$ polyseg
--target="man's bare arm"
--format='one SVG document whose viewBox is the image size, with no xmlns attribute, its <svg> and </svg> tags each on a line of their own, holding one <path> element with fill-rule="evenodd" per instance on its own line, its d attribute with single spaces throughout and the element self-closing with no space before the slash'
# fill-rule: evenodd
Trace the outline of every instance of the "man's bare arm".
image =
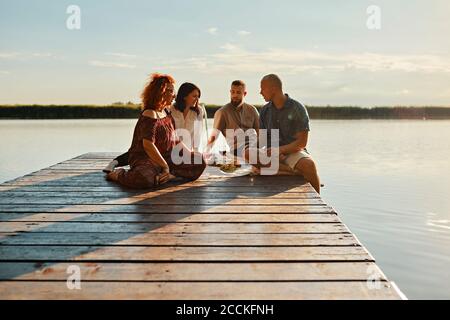
<svg viewBox="0 0 450 320">
<path fill-rule="evenodd" d="M 308 141 L 308 137 L 309 131 L 305 130 L 301 131 L 296 134 L 296 140 L 291 143 L 287 145 L 281 146 L 279 149 L 279 153 L 282 154 L 288 154 L 300 151 L 306 147 Z"/>
</svg>

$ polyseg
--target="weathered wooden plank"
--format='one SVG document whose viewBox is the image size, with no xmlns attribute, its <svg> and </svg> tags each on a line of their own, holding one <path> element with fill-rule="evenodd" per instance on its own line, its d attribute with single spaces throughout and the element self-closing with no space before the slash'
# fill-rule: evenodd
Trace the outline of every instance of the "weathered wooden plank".
<svg viewBox="0 0 450 320">
<path fill-rule="evenodd" d="M 200 213 L 290 213 L 335 213 L 334 209 L 328 206 L 320 205 L 292 205 L 288 206 L 270 205 L 261 206 L 255 205 L 193 205 L 166 205 L 134 204 L 130 205 L 114 204 L 101 204 L 83 205 L 85 204 L 67 206 L 63 205 L 54 205 L 34 204 L 30 207 L 25 206 L 0 204 L 0 212 L 6 213 L 11 212 L 46 213 L 47 212 L 64 212 L 93 213 L 100 212 L 104 213 L 109 212 L 117 212 L 128 213 L 132 212 L 139 213 L 189 213 L 193 214 Z"/>
<path fill-rule="evenodd" d="M 52 165 L 46 168 L 46 169 L 60 166 L 68 165 L 66 166 L 75 165 L 89 165 L 87 166 L 96 165 L 103 165 L 107 164 L 112 160 L 108 159 L 77 159 L 73 158 L 75 159 L 69 159 Z"/>
<path fill-rule="evenodd" d="M 98 179 L 97 177 L 87 178 L 84 181 L 70 177 L 62 178 L 58 178 L 53 176 L 49 176 L 44 179 L 30 179 L 26 178 L 19 180 L 8 181 L 2 184 L 8 186 L 23 186 L 39 184 L 41 186 L 58 186 L 77 187 L 81 186 L 94 187 L 98 187 L 119 186 L 119 185 L 104 179 Z M 236 182 L 232 180 L 222 184 L 221 182 L 213 179 L 206 181 L 197 180 L 193 182 L 181 182 L 183 181 L 175 182 L 168 182 L 164 187 L 180 186 L 192 188 L 195 187 L 240 187 L 246 188 L 250 190 L 257 185 L 259 189 L 260 184 L 253 184 L 236 181 Z M 260 187 L 266 187 L 266 189 L 271 190 L 270 186 L 273 185 L 276 191 L 286 191 L 295 188 L 303 187 L 305 189 L 313 190 L 309 184 L 301 184 L 301 183 L 289 185 L 278 184 L 267 181 Z M 259 179 L 255 179 L 254 181 L 259 181 Z"/>
<path fill-rule="evenodd" d="M 283 233 L 255 233 L 251 234 L 239 233 L 152 233 L 116 233 L 112 232 L 98 233 L 68 232 L 53 233 L 47 232 L 27 232 L 23 233 L 0 234 L 0 245 L 7 245 L 93 245 L 148 246 L 162 245 L 175 246 L 200 246 L 204 245 L 213 246 L 360 246 L 359 242 L 352 234 L 346 233 L 303 234 Z"/>
<path fill-rule="evenodd" d="M 128 204 L 116 204 L 113 200 L 109 202 L 98 204 L 77 204 L 73 205 L 55 204 L 33 204 L 29 207 L 10 204 L 0 204 L 0 212 L 76 212 L 88 213 L 103 212 L 117 212 L 128 213 L 132 212 L 141 213 L 281 213 L 335 213 L 335 210 L 329 206 L 320 204 L 278 205 L 248 205 L 244 204 L 238 205 L 230 205 L 226 204 L 216 205 L 191 205 L 187 204 L 183 205 L 151 204 L 140 203 L 139 199 L 136 199 L 136 203 Z"/>
<path fill-rule="evenodd" d="M 107 159 L 111 160 L 115 158 L 121 154 L 122 153 L 116 152 L 89 152 L 91 153 L 86 153 L 73 158 L 74 159 L 87 159 L 91 160 L 102 159 Z"/>
<path fill-rule="evenodd" d="M 339 223 L 340 221 L 336 214 L 269 214 L 212 214 L 172 214 L 168 213 L 160 214 L 112 213 L 96 213 L 88 214 L 66 213 L 38 213 L 34 214 L 24 213 L 0 213 L 0 221 L 42 222 L 61 222 L 74 220 L 78 222 L 197 222 L 261 222 L 272 223 L 282 222 L 284 223 L 291 222 L 295 223 L 300 222 L 330 222 Z"/>
<path fill-rule="evenodd" d="M 187 181 L 180 180 L 171 182 L 171 185 L 182 184 L 185 186 L 245 186 L 250 187 L 265 186 L 269 186 L 273 184 L 278 184 L 280 188 L 289 189 L 305 184 L 302 178 L 294 179 L 286 179 L 280 180 L 278 176 L 258 176 L 257 178 L 253 177 L 241 177 L 225 180 L 224 178 L 220 179 L 209 178 L 205 180 Z M 90 174 L 74 174 L 73 176 L 61 174 L 59 175 L 55 174 L 45 175 L 24 176 L 11 181 L 6 182 L 5 185 L 16 185 L 38 183 L 48 185 L 69 185 L 73 184 L 94 185 L 111 185 L 115 183 L 105 180 L 101 174 L 88 173 Z"/>
<path fill-rule="evenodd" d="M 86 179 L 85 181 L 72 178 L 55 178 L 51 176 L 49 178 L 38 180 L 25 180 L 4 182 L 3 186 L 9 186 L 22 187 L 36 185 L 50 187 L 78 187 L 82 186 L 87 188 L 100 187 L 112 187 L 116 186 L 123 190 L 128 190 L 125 188 L 108 180 L 100 179 Z M 296 192 L 302 189 L 295 189 L 295 185 L 287 186 L 280 185 L 270 188 L 270 184 L 274 184 L 277 182 L 269 181 L 263 185 L 256 184 L 254 185 L 250 185 L 243 183 L 230 183 L 224 184 L 216 183 L 219 181 L 196 181 L 196 184 L 191 184 L 191 182 L 171 182 L 167 183 L 166 187 L 180 185 L 191 188 L 198 187 L 219 187 L 223 188 L 228 187 L 245 187 L 249 191 L 259 192 L 264 191 L 269 191 L 273 193 L 285 192 L 289 190 Z M 313 192 L 312 186 L 311 188 L 309 184 L 302 190 L 308 189 L 308 191 Z"/>
<path fill-rule="evenodd" d="M 1 281 L 0 286 L 0 299 L 158 299 L 181 300 L 199 300 L 203 299 L 222 300 L 273 300 L 282 299 L 286 300 L 323 299 L 400 299 L 395 287 L 389 283 L 382 283 L 379 289 L 373 289 L 369 287 L 366 281 L 336 282 L 230 282 L 152 282 L 148 283 L 136 282 L 81 282 L 82 290 L 68 290 L 65 281 L 57 282 L 41 282 Z"/>
<path fill-rule="evenodd" d="M 129 246 L 125 247 L 119 246 L 40 246 L 0 245 L 0 261 L 117 261 L 236 261 L 362 261 L 373 261 L 373 259 L 363 247 L 353 246 L 335 247 L 284 247 L 280 246 L 272 247 L 243 247 L 197 246 L 193 247 L 181 246 L 172 247 L 168 246 Z"/>
<path fill-rule="evenodd" d="M 34 172 L 29 174 L 43 173 L 41 174 L 54 173 L 77 172 L 96 172 L 100 174 L 104 174 L 103 169 L 108 162 L 107 161 L 100 163 L 90 163 L 86 162 L 85 164 L 81 163 L 71 164 L 67 164 L 65 163 L 52 166 Z M 130 169 L 126 165 L 125 169 Z"/>
<path fill-rule="evenodd" d="M 75 263 L 80 269 L 81 281 L 225 281 L 353 281 L 367 281 L 369 276 L 375 277 L 381 281 L 388 280 L 374 262 L 325 262 L 285 263 L 281 262 L 251 263 L 247 262 L 225 263 L 206 262 L 202 263 L 170 263 L 161 262 L 157 263 L 129 263 L 125 262 L 105 263 Z M 23 262 L 0 262 L 0 280 L 31 280 L 50 281 L 67 280 L 67 269 L 74 263 L 46 263 L 42 264 Z"/>
<path fill-rule="evenodd" d="M 76 157 L 62 161 L 55 164 L 72 163 L 77 163 L 90 162 L 88 163 L 97 162 L 105 162 L 109 163 L 111 160 L 111 158 L 89 158 L 79 158 L 78 156 Z M 113 159 L 115 157 L 114 155 Z"/>
<path fill-rule="evenodd" d="M 94 160 L 90 159 L 71 159 L 55 164 L 54 164 L 44 169 L 49 169 L 63 167 L 67 167 L 65 166 L 72 167 L 81 168 L 88 167 L 86 168 L 95 167 L 100 167 L 103 169 L 104 166 L 110 163 L 111 160 L 107 159 L 98 159 Z"/>
<path fill-rule="evenodd" d="M 90 177 L 96 177 L 101 178 L 105 176 L 105 174 L 103 171 L 104 165 L 101 166 L 91 167 L 78 168 L 80 167 L 68 167 L 68 166 L 56 168 L 48 168 L 37 171 L 26 175 L 20 178 L 26 177 L 29 178 L 42 178 L 50 176 L 69 177 L 77 177 L 81 178 Z M 224 178 L 221 171 L 217 168 L 212 169 L 208 166 L 205 172 L 202 176 L 198 177 L 200 181 L 214 180 L 220 180 Z M 285 176 L 277 175 L 267 176 L 268 179 L 272 177 L 278 181 L 284 181 L 288 183 L 304 183 L 303 177 L 299 175 Z M 123 169 L 129 169 L 127 166 Z M 251 178 L 251 176 L 245 178 L 247 179 Z M 242 180 L 242 177 L 237 178 Z"/>
<path fill-rule="evenodd" d="M 97 166 L 97 168 L 92 168 L 88 167 L 82 168 L 75 166 L 72 168 L 66 166 L 62 169 L 54 168 L 45 168 L 25 175 L 15 179 L 30 178 L 40 179 L 40 177 L 44 178 L 48 176 L 72 176 L 80 178 L 87 178 L 94 177 L 99 178 L 105 176 L 105 173 L 100 170 L 101 166 Z M 297 176 L 275 175 L 261 175 L 256 179 L 253 175 L 235 177 L 227 176 L 217 167 L 212 167 L 208 166 L 205 170 L 200 178 L 207 179 L 212 179 L 224 181 L 234 180 L 243 182 L 253 180 L 273 180 L 285 182 L 289 184 L 298 183 L 304 181 L 303 177 L 299 175 Z"/>
<path fill-rule="evenodd" d="M 57 163 L 46 168 L 46 169 L 58 167 L 68 166 L 81 167 L 85 166 L 88 167 L 95 166 L 99 166 L 103 168 L 103 166 L 107 165 L 111 160 L 107 159 L 98 159 L 94 160 L 90 159 L 70 159 L 59 163 Z"/>
<path fill-rule="evenodd" d="M 172 185 L 164 185 L 159 189 L 151 189 L 141 190 L 127 189 L 115 184 L 111 184 L 106 186 L 82 186 L 78 185 L 74 186 L 52 186 L 40 184 L 22 185 L 16 185 L 2 184 L 0 187 L 0 192 L 14 192 L 18 193 L 27 192 L 55 192 L 59 193 L 74 192 L 84 192 L 115 193 L 122 192 L 128 194 L 144 194 L 153 192 L 159 194 L 175 193 L 186 194 L 202 194 L 211 196 L 211 194 L 223 195 L 226 194 L 239 194 L 251 196 L 253 194 L 262 194 L 265 196 L 289 194 L 299 194 L 303 193 L 312 194 L 317 194 L 310 185 L 304 185 L 287 190 L 283 187 L 277 186 L 258 186 L 258 188 L 249 188 L 245 186 L 234 186 L 230 187 L 224 186 L 216 186 L 212 187 L 206 186 L 200 186 L 192 187 L 180 185 L 176 186 Z"/>
<path fill-rule="evenodd" d="M 96 191 L 82 191 L 68 192 L 56 190 L 50 191 L 40 191 L 36 188 L 30 190 L 0 191 L 0 203 L 4 203 L 5 200 L 12 198 L 55 198 L 69 198 L 74 199 L 83 198 L 84 201 L 88 199 L 97 201 L 101 200 L 106 201 L 113 199 L 129 197 L 144 199 L 148 198 L 163 197 L 166 199 L 177 199 L 181 198 L 198 199 L 211 199 L 211 193 L 201 192 L 197 192 L 188 189 L 176 191 L 130 192 L 118 190 L 114 192 L 110 190 L 110 192 Z M 299 192 L 271 194 L 255 192 L 239 192 L 234 190 L 232 191 L 214 193 L 214 198 L 217 199 L 300 199 L 317 199 L 321 197 L 317 193 Z"/>
<path fill-rule="evenodd" d="M 86 223 L 80 222 L 58 222 L 54 223 L 50 222 L 2 222 L 0 225 L 0 232 L 6 232 L 4 233 L 31 231 L 50 232 L 141 232 L 168 233 L 180 232 L 189 233 L 345 233 L 349 231 L 343 224 L 337 223 L 183 223 L 130 223 L 90 222 Z"/>
<path fill-rule="evenodd" d="M 126 205 L 130 204 L 137 205 L 187 205 L 191 206 L 200 205 L 287 205 L 325 205 L 324 201 L 319 198 L 309 199 L 311 198 L 295 199 L 267 199 L 261 198 L 255 199 L 251 198 L 241 199 L 239 198 L 235 199 L 231 198 L 223 199 L 212 197 L 199 199 L 184 197 L 169 197 L 167 199 L 164 195 L 154 196 L 150 198 L 138 197 L 128 197 L 112 199 L 102 198 L 81 198 L 68 196 L 55 198 L 53 197 L 43 197 L 27 196 L 25 195 L 21 197 L 8 197 L 0 198 L 0 203 L 6 205 L 10 204 L 17 205 L 31 206 L 36 204 L 75 205 L 107 204 L 122 205 Z"/>
</svg>

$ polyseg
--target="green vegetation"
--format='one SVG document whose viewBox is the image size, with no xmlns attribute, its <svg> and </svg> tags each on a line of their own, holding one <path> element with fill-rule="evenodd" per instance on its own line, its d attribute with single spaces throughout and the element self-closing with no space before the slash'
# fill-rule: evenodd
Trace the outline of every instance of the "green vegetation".
<svg viewBox="0 0 450 320">
<path fill-rule="evenodd" d="M 125 103 L 117 102 L 110 105 L 4 105 L 0 105 L 0 119 L 104 119 L 137 118 L 140 111 L 140 106 L 131 102 Z M 369 108 L 338 106 L 307 106 L 309 114 L 312 119 L 450 119 L 450 107 L 377 107 Z M 219 105 L 207 105 L 206 107 L 209 118 L 212 118 Z"/>
<path fill-rule="evenodd" d="M 102 106 L 98 105 L 18 105 L 0 106 L 0 119 L 102 119 L 109 118 L 113 119 L 126 118 L 137 118 L 140 111 L 139 105 L 129 104 L 123 104 L 113 103 L 115 104 Z"/>
<path fill-rule="evenodd" d="M 351 107 L 334 107 L 330 106 L 324 107 L 311 107 L 307 107 L 309 115 L 313 119 L 450 119 L 450 107 L 406 107 L 402 106 L 394 107 L 375 107 L 371 108 Z"/>
</svg>

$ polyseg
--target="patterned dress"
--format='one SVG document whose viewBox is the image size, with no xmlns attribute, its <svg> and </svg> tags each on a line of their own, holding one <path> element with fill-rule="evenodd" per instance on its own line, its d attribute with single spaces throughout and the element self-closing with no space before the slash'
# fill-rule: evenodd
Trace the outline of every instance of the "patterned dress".
<svg viewBox="0 0 450 320">
<path fill-rule="evenodd" d="M 129 157 L 130 170 L 121 172 L 118 178 L 118 182 L 122 185 L 131 188 L 149 188 L 155 186 L 155 179 L 157 175 L 161 173 L 162 168 L 157 165 L 150 159 L 145 150 L 143 144 L 144 139 L 154 143 L 156 147 L 168 164 L 172 175 L 185 178 L 189 180 L 196 180 L 203 172 L 206 167 L 206 164 L 201 153 L 190 152 L 190 163 L 174 164 L 171 158 L 171 152 L 178 142 L 175 133 L 175 123 L 173 117 L 166 111 L 167 117 L 154 119 L 141 114 L 136 124 L 133 136 L 132 145 L 128 151 Z"/>
</svg>

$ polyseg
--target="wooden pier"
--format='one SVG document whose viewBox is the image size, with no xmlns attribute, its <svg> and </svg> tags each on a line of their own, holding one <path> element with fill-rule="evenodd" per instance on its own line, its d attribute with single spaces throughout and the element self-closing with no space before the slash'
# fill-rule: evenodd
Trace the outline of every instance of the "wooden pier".
<svg viewBox="0 0 450 320">
<path fill-rule="evenodd" d="M 394 283 L 389 281 L 376 264 L 372 256 L 342 222 L 333 208 L 327 205 L 308 183 L 303 182 L 301 177 L 267 176 L 229 178 L 219 174 L 218 169 L 209 167 L 199 180 L 187 183 L 171 182 L 161 189 L 140 191 L 126 189 L 105 180 L 101 169 L 116 155 L 109 153 L 88 153 L 0 185 L 0 299 L 405 299 Z M 79 271 L 81 289 L 74 288 L 72 281 Z"/>
</svg>

